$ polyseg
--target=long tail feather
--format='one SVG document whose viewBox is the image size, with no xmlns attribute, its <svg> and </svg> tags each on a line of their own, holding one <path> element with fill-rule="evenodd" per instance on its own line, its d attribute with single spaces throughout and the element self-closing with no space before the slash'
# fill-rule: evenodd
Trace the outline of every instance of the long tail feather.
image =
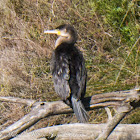
<svg viewBox="0 0 140 140">
<path fill-rule="evenodd" d="M 82 100 L 78 100 L 72 96 L 72 98 L 71 99 L 74 112 L 78 120 L 82 123 L 88 122 L 89 118 L 89 117 L 81 101 Z"/>
</svg>

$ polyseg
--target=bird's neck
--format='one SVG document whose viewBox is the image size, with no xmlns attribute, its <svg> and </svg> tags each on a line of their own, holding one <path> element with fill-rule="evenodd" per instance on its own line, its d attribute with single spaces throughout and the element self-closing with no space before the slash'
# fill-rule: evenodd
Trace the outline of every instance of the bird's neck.
<svg viewBox="0 0 140 140">
<path fill-rule="evenodd" d="M 55 48 L 61 44 L 64 43 L 70 44 L 74 44 L 76 42 L 74 38 L 70 36 L 68 37 L 64 37 L 60 36 L 60 38 L 59 36 L 55 43 Z"/>
</svg>

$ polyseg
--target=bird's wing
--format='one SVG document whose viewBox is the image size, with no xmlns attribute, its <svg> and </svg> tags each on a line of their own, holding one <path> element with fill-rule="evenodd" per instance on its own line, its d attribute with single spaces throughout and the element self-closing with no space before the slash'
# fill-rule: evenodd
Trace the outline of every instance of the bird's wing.
<svg viewBox="0 0 140 140">
<path fill-rule="evenodd" d="M 68 61 L 67 58 L 63 57 L 61 60 L 61 62 L 58 62 L 60 63 L 55 65 L 55 69 L 53 73 L 53 77 L 55 90 L 57 93 L 62 99 L 62 100 L 66 100 L 70 95 L 70 91 L 71 93 L 70 89 L 69 84 L 68 82 L 70 77 L 69 72 L 70 72 L 69 67 Z"/>
<path fill-rule="evenodd" d="M 85 95 L 86 85 L 87 72 L 86 71 L 84 59 L 83 60 L 81 63 L 80 65 L 79 63 L 78 69 L 76 74 L 76 78 L 78 83 L 79 89 L 77 94 L 79 99 Z"/>
</svg>

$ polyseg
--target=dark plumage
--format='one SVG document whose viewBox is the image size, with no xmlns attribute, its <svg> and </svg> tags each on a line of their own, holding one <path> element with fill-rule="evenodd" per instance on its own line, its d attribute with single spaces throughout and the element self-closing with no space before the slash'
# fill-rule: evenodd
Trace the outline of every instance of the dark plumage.
<svg viewBox="0 0 140 140">
<path fill-rule="evenodd" d="M 76 115 L 77 119 L 81 122 L 87 122 L 88 120 L 88 116 L 84 107 L 82 103 L 82 100 L 84 97 L 86 89 L 86 79 L 87 75 L 85 66 L 85 62 L 82 54 L 76 46 L 74 45 L 77 39 L 77 34 L 74 28 L 70 25 L 65 24 L 60 26 L 56 28 L 56 30 L 49 31 L 45 31 L 45 33 L 54 33 L 60 36 L 58 38 L 56 41 L 55 47 L 56 47 L 52 55 L 52 59 L 51 66 L 54 83 L 55 90 L 58 95 L 60 96 L 63 101 L 69 105 L 72 105 L 72 107 Z"/>
</svg>

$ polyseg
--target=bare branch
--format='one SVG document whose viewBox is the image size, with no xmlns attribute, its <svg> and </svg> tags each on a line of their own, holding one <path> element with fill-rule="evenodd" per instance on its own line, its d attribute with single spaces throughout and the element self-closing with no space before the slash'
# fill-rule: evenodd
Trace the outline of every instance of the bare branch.
<svg viewBox="0 0 140 140">
<path fill-rule="evenodd" d="M 89 97 L 85 98 L 83 103 L 84 103 L 87 109 L 92 109 L 111 106 L 116 108 L 117 106 L 117 112 L 113 119 L 108 122 L 106 128 L 107 128 L 98 138 L 106 139 L 110 134 L 123 117 L 134 108 L 140 106 L 140 93 L 139 89 L 135 89 L 133 90 L 123 91 L 107 93 L 102 94 L 94 95 L 91 97 Z M 57 101 L 53 102 L 35 102 L 32 104 L 29 103 L 29 105 L 32 105 L 32 109 L 30 113 L 26 115 L 18 121 L 16 122 L 12 125 L 8 127 L 4 130 L 0 132 L 0 138 L 1 140 L 6 139 L 8 139 L 15 136 L 31 126 L 35 123 L 41 119 L 51 115 L 59 114 L 63 114 L 73 112 L 72 109 L 63 102 L 61 101 Z M 23 99 L 22 98 L 21 103 L 24 103 Z M 17 100 L 18 104 L 20 101 L 21 100 Z M 11 100 L 12 102 L 15 100 Z"/>
<path fill-rule="evenodd" d="M 113 120 L 108 121 L 107 126 L 106 124 L 106 129 L 100 134 L 96 140 L 106 140 L 111 133 L 114 129 L 125 116 L 128 113 L 135 108 L 135 107 L 130 104 L 130 103 L 134 102 L 136 103 L 140 100 L 139 91 L 140 93 L 139 88 L 138 88 L 134 90 L 130 90 L 130 93 L 129 94 L 124 101 L 124 102 L 121 103 L 120 106 L 117 107 L 117 112 L 112 119 Z"/>
<path fill-rule="evenodd" d="M 0 101 L 7 102 L 17 103 L 21 103 L 26 105 L 31 106 L 36 102 L 35 100 L 27 99 L 23 99 L 15 97 L 0 97 Z"/>
<path fill-rule="evenodd" d="M 108 121 L 112 120 L 112 115 L 110 109 L 107 107 L 105 107 L 105 109 L 107 113 L 108 117 Z"/>
</svg>

